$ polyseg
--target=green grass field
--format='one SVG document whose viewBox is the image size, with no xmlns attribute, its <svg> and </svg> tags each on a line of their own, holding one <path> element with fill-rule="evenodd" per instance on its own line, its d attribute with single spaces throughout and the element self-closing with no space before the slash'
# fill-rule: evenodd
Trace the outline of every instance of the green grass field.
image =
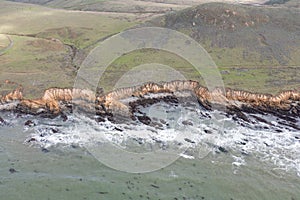
<svg viewBox="0 0 300 200">
<path fill-rule="evenodd" d="M 35 35 L 36 37 L 47 38 L 56 38 L 66 43 L 74 45 L 79 48 L 85 48 L 100 39 L 111 34 L 119 32 L 131 26 L 136 24 L 138 20 L 136 15 L 130 14 L 119 15 L 106 13 L 88 13 L 76 11 L 69 11 L 46 8 L 41 6 L 35 5 L 4 2 L 6 1 L 0 1 L 0 18 L 1 22 L 0 29 L 0 33 L 26 35 Z"/>
<path fill-rule="evenodd" d="M 74 81 L 76 70 L 72 64 L 72 51 L 66 44 L 75 46 L 83 51 L 83 54 L 89 52 L 82 49 L 88 48 L 103 38 L 121 31 L 138 23 L 139 19 L 135 15 L 127 14 L 123 16 L 113 14 L 89 13 L 77 12 L 51 9 L 36 5 L 13 3 L 4 1 L 0 1 L 0 32 L 1 36 L 0 41 L 1 49 L 8 45 L 6 36 L 9 36 L 15 45 L 10 49 L 0 56 L 0 82 L 7 79 L 19 82 L 24 85 L 26 97 L 37 97 L 41 95 L 46 88 L 53 87 L 72 87 Z"/>
<path fill-rule="evenodd" d="M 183 75 L 187 79 L 191 79 L 200 81 L 204 83 L 201 76 L 190 63 L 175 54 L 160 50 L 148 49 L 142 50 L 137 50 L 124 55 L 120 57 L 116 60 L 108 67 L 103 76 L 100 80 L 100 86 L 104 88 L 107 92 L 108 91 L 114 88 L 116 82 L 121 78 L 123 74 L 140 65 L 145 64 L 157 63 L 169 66 Z"/>
<path fill-rule="evenodd" d="M 264 93 L 275 94 L 283 90 L 300 89 L 300 72 L 299 67 L 295 66 L 286 67 L 276 66 L 266 66 L 264 67 L 252 65 L 249 66 L 218 66 L 219 69 L 222 76 L 225 87 L 226 87 L 254 92 L 260 92 Z M 150 50 L 136 51 L 127 54 L 121 57 L 111 64 L 100 81 L 100 86 L 108 90 L 113 89 L 115 84 L 122 76 L 124 74 L 133 68 L 144 63 L 159 63 L 167 65 L 181 73 L 187 79 L 196 80 L 203 84 L 206 84 L 201 76 L 189 62 L 171 53 L 158 50 Z"/>
</svg>

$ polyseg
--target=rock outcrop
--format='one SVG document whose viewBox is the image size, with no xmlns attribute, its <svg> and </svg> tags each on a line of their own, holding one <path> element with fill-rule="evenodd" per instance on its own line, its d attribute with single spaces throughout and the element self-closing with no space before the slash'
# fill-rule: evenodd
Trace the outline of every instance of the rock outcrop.
<svg viewBox="0 0 300 200">
<path fill-rule="evenodd" d="M 1 95 L 0 93 L 0 110 L 10 110 L 14 109 L 19 102 L 23 100 L 23 96 L 22 92 L 23 90 L 22 86 L 14 82 L 7 80 L 3 83 L 5 84 L 0 84 L 0 88 L 8 86 L 6 87 L 10 88 L 14 88 L 13 90 L 8 92 L 8 93 Z"/>
</svg>

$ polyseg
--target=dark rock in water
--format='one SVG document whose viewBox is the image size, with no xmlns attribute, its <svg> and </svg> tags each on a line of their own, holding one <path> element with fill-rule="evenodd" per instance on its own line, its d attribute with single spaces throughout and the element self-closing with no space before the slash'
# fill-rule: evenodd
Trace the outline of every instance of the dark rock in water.
<svg viewBox="0 0 300 200">
<path fill-rule="evenodd" d="M 105 122 L 105 119 L 101 117 L 98 117 L 94 119 L 96 120 L 94 121 L 99 122 Z"/>
<path fill-rule="evenodd" d="M 246 145 L 248 143 L 241 141 L 240 140 L 239 144 L 244 145 Z"/>
<path fill-rule="evenodd" d="M 153 122 L 149 125 L 155 128 L 162 129 L 163 127 L 163 125 L 161 123 L 157 122 Z"/>
<path fill-rule="evenodd" d="M 208 130 L 204 130 L 205 133 L 208 134 L 212 134 L 212 131 Z"/>
<path fill-rule="evenodd" d="M 26 121 L 24 125 L 30 127 L 32 127 L 36 125 L 33 121 L 29 120 L 27 121 Z"/>
<path fill-rule="evenodd" d="M 120 124 L 127 124 L 134 121 L 134 117 L 132 116 L 125 115 L 117 113 L 108 113 L 110 112 L 103 114 L 98 117 L 100 118 L 96 118 L 96 121 L 99 122 L 105 122 L 107 120 L 113 123 Z"/>
<path fill-rule="evenodd" d="M 19 172 L 17 171 L 13 168 L 11 168 L 10 167 L 9 172 L 13 174 L 14 173 Z"/>
<path fill-rule="evenodd" d="M 59 131 L 59 130 L 55 128 L 51 128 L 49 129 L 53 132 L 51 133 L 58 133 Z"/>
<path fill-rule="evenodd" d="M 289 122 L 296 123 L 297 121 L 296 119 L 291 116 L 289 116 L 285 113 L 278 110 L 276 111 L 270 110 L 269 113 L 275 116 L 279 117 L 279 118 Z"/>
<path fill-rule="evenodd" d="M 5 120 L 4 119 L 0 117 L 0 125 L 1 125 L 5 124 Z"/>
<path fill-rule="evenodd" d="M 151 121 L 151 119 L 147 116 L 139 116 L 137 117 L 140 122 L 146 125 L 150 125 Z"/>
<path fill-rule="evenodd" d="M 108 192 L 97 192 L 100 194 L 108 194 Z"/>
<path fill-rule="evenodd" d="M 138 142 L 139 146 L 140 145 L 144 144 L 144 139 L 142 138 L 133 138 L 134 141 Z"/>
<path fill-rule="evenodd" d="M 114 127 L 114 130 L 121 132 L 123 132 L 123 130 L 117 127 Z"/>
<path fill-rule="evenodd" d="M 228 153 L 228 149 L 227 151 L 224 147 L 219 146 L 218 149 L 220 152 L 224 153 Z"/>
<path fill-rule="evenodd" d="M 163 143 L 163 141 L 156 138 L 151 138 L 157 143 Z"/>
<path fill-rule="evenodd" d="M 175 103 L 175 104 L 179 103 L 179 101 L 177 97 L 171 96 L 167 96 L 163 98 L 163 101 L 170 103 Z"/>
<path fill-rule="evenodd" d="M 61 113 L 61 118 L 62 118 L 64 122 L 68 120 L 68 117 L 65 113 Z"/>
<path fill-rule="evenodd" d="M 249 123 L 251 122 L 248 118 L 242 111 L 241 109 L 235 106 L 232 106 L 228 107 L 228 113 L 237 116 L 232 118 L 237 121 L 239 120 L 237 119 L 242 119 L 244 121 Z"/>
<path fill-rule="evenodd" d="M 186 120 L 181 123 L 184 125 L 189 126 L 193 126 L 193 123 L 191 121 L 187 120 Z"/>
<path fill-rule="evenodd" d="M 167 124 L 167 122 L 165 121 L 166 120 L 160 119 L 160 123 L 165 124 Z"/>
<path fill-rule="evenodd" d="M 29 138 L 31 139 L 27 140 L 28 143 L 38 141 L 34 138 Z"/>
<path fill-rule="evenodd" d="M 300 130 L 300 127 L 295 124 L 291 122 L 289 123 L 287 123 L 280 121 L 277 123 L 279 124 L 290 127 L 294 128 L 296 130 Z"/>
<path fill-rule="evenodd" d="M 158 189 L 159 187 L 159 186 L 152 184 L 151 185 L 152 187 Z"/>
<path fill-rule="evenodd" d="M 42 148 L 42 152 L 45 153 L 51 152 L 47 149 L 45 148 L 44 148 Z"/>
<path fill-rule="evenodd" d="M 77 144 L 73 144 L 70 146 L 74 149 L 78 148 L 80 146 Z"/>
<path fill-rule="evenodd" d="M 274 125 L 270 122 L 269 122 L 266 120 L 260 117 L 253 115 L 251 115 L 252 117 L 259 121 L 269 125 L 271 126 Z"/>
<path fill-rule="evenodd" d="M 59 116 L 58 112 L 57 114 L 50 111 L 46 111 L 39 113 L 39 116 L 43 118 L 54 119 L 58 117 Z M 31 114 L 30 111 L 29 113 Z"/>
<path fill-rule="evenodd" d="M 268 147 L 272 146 L 271 145 L 265 142 L 262 142 Z"/>
<path fill-rule="evenodd" d="M 187 138 L 183 139 L 187 142 L 194 144 L 195 144 L 195 142 Z"/>
<path fill-rule="evenodd" d="M 116 123 L 116 119 L 112 116 L 107 116 L 107 120 L 114 123 L 115 121 Z"/>
<path fill-rule="evenodd" d="M 242 105 L 241 108 L 242 111 L 250 114 L 250 113 L 254 114 L 258 114 L 265 115 L 266 113 L 257 108 L 252 107 L 250 106 Z"/>
<path fill-rule="evenodd" d="M 245 156 L 249 156 L 251 154 L 244 149 L 241 149 L 240 153 Z"/>
</svg>

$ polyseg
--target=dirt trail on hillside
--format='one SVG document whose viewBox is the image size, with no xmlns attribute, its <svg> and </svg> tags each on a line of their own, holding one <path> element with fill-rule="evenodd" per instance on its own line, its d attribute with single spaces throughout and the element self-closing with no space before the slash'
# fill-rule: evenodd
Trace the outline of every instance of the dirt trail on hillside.
<svg viewBox="0 0 300 200">
<path fill-rule="evenodd" d="M 0 49 L 0 56 L 4 54 L 10 49 L 13 47 L 14 43 L 12 39 L 7 35 L 5 35 L 9 41 L 9 45 L 6 47 L 2 49 Z"/>
</svg>

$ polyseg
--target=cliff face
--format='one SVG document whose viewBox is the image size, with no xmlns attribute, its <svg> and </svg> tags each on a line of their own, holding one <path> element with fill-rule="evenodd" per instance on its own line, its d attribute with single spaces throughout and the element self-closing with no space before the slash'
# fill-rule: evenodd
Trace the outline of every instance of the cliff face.
<svg viewBox="0 0 300 200">
<path fill-rule="evenodd" d="M 165 101 L 169 99 L 165 97 L 171 96 L 173 98 L 181 98 L 176 94 L 179 92 L 189 92 L 190 96 L 195 96 L 200 104 L 207 109 L 217 109 L 221 106 L 227 109 L 229 113 L 234 113 L 243 111 L 250 112 L 265 112 L 283 116 L 300 117 L 300 92 L 296 91 L 284 91 L 277 95 L 260 94 L 228 89 L 223 90 L 218 88 L 210 91 L 195 81 L 174 81 L 159 84 L 153 83 L 148 83 L 141 86 L 120 89 L 98 96 L 93 92 L 89 90 L 52 88 L 48 89 L 40 99 L 31 100 L 27 99 L 23 99 L 22 92 L 22 88 L 18 87 L 13 91 L 1 97 L 1 101 L 0 110 L 13 110 L 32 114 L 47 113 L 56 115 L 61 113 L 73 105 L 79 106 L 84 110 L 90 112 L 94 112 L 103 117 L 118 115 L 132 117 L 134 113 L 133 105 L 142 104 L 150 104 L 161 100 Z M 6 84 L 15 84 L 7 81 Z M 7 106 L 9 103 L 11 106 Z"/>
<path fill-rule="evenodd" d="M 0 84 L 0 88 L 1 90 L 7 88 L 15 88 L 10 91 L 3 94 L 0 94 L 0 111 L 3 110 L 9 110 L 14 109 L 17 104 L 23 99 L 22 90 L 23 90 L 22 86 L 14 82 L 7 80 L 2 84 Z"/>
<path fill-rule="evenodd" d="M 58 114 L 63 111 L 63 109 L 64 105 L 72 103 L 76 103 L 84 105 L 86 103 L 96 102 L 95 101 L 95 94 L 91 91 L 87 90 L 75 89 L 73 89 L 49 88 L 51 89 L 46 90 L 42 98 L 33 100 L 21 100 L 17 108 L 15 109 L 19 109 L 24 112 L 28 112 L 30 113 L 37 114 L 41 112 L 49 112 L 54 114 Z M 81 99 L 83 101 L 80 103 Z"/>
</svg>

